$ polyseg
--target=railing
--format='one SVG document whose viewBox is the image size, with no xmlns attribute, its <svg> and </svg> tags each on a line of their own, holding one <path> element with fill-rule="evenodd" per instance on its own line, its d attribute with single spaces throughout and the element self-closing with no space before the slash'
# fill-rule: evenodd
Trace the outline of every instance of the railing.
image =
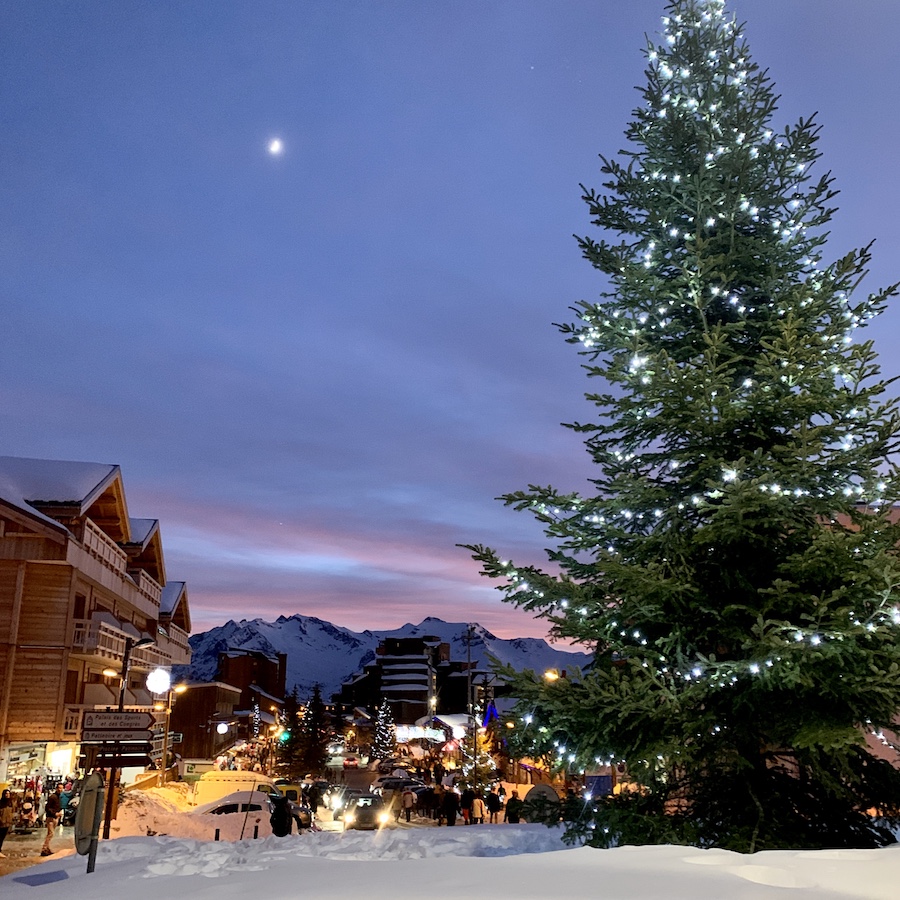
<svg viewBox="0 0 900 900">
<path fill-rule="evenodd" d="M 161 602 L 162 588 L 152 577 L 142 570 L 137 573 L 135 581 L 140 592 L 158 608 Z"/>
<path fill-rule="evenodd" d="M 84 520 L 84 529 L 83 544 L 86 550 L 99 561 L 115 572 L 125 575 L 127 564 L 127 555 L 119 548 L 117 544 L 89 519 Z"/>
<path fill-rule="evenodd" d="M 166 627 L 167 636 L 172 645 L 190 656 L 191 650 L 187 632 L 172 624 L 168 624 Z"/>
<path fill-rule="evenodd" d="M 123 660 L 127 634 L 104 621 L 77 619 L 74 620 L 73 651 L 78 653 L 95 654 L 115 660 Z"/>
<path fill-rule="evenodd" d="M 77 619 L 74 623 L 72 652 L 93 655 L 121 663 L 124 657 L 127 634 L 104 621 Z M 152 645 L 133 649 L 130 664 L 132 668 L 150 669 L 160 666 L 172 665 L 172 656 L 162 649 Z"/>
<path fill-rule="evenodd" d="M 150 669 L 160 666 L 165 667 L 172 664 L 172 656 L 163 649 L 156 646 L 147 646 L 134 649 L 131 658 L 131 668 Z"/>
<path fill-rule="evenodd" d="M 64 713 L 63 730 L 66 737 L 74 737 L 79 738 L 81 733 L 81 726 L 84 707 L 68 705 L 64 707 Z"/>
</svg>

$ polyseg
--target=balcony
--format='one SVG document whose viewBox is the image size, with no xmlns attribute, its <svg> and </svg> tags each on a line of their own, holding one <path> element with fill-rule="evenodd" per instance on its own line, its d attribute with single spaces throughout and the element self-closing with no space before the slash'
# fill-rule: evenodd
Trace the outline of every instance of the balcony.
<svg viewBox="0 0 900 900">
<path fill-rule="evenodd" d="M 71 654 L 77 657 L 85 658 L 104 665 L 119 666 L 123 663 L 126 641 L 128 633 L 106 621 L 95 619 L 75 619 Z M 133 649 L 130 664 L 132 669 L 152 669 L 158 666 L 168 666 L 173 664 L 173 654 L 166 652 L 166 647 L 148 646 Z"/>
<path fill-rule="evenodd" d="M 127 556 L 110 537 L 109 537 L 89 519 L 84 519 L 83 546 L 91 555 L 109 569 L 122 575 L 126 575 L 127 561 Z"/>
<path fill-rule="evenodd" d="M 160 630 L 157 641 L 157 646 L 161 652 L 168 656 L 171 664 L 176 665 L 189 665 L 191 657 L 191 650 L 188 640 L 188 634 L 182 629 L 172 623 L 168 623 Z"/>
<path fill-rule="evenodd" d="M 63 726 L 64 738 L 70 740 L 80 738 L 83 714 L 85 707 L 80 705 L 66 705 L 64 708 L 64 722 Z"/>
<path fill-rule="evenodd" d="M 162 589 L 158 582 L 142 570 L 128 571 L 128 560 L 126 555 L 111 538 L 90 520 L 85 519 L 80 543 L 70 542 L 68 552 L 68 562 L 149 618 L 158 619 Z"/>
<path fill-rule="evenodd" d="M 133 578 L 140 593 L 153 604 L 158 609 L 160 605 L 162 593 L 162 587 L 155 580 L 142 570 L 139 570 Z"/>
</svg>

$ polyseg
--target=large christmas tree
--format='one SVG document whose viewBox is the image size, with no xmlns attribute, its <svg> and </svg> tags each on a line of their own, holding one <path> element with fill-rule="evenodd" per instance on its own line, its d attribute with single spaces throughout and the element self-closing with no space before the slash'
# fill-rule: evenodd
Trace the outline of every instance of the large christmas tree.
<svg viewBox="0 0 900 900">
<path fill-rule="evenodd" d="M 740 29 L 719 0 L 677 0 L 668 5 L 661 45 L 649 42 L 644 99 L 626 130 L 629 146 L 617 159 L 603 158 L 604 191 L 584 190 L 593 223 L 605 234 L 579 240 L 584 255 L 608 280 L 599 302 L 578 304 L 578 321 L 562 329 L 586 359 L 587 374 L 608 384 L 588 397 L 599 409 L 595 421 L 570 426 L 581 432 L 597 469 L 589 496 L 535 486 L 502 499 L 535 515 L 552 541 L 549 570 L 507 562 L 485 546 L 470 546 L 488 576 L 502 580 L 507 600 L 550 619 L 555 635 L 587 644 L 597 654 L 590 670 L 553 682 L 507 672 L 522 700 L 517 744 L 577 768 L 624 761 L 634 789 L 598 802 L 591 843 L 671 841 L 746 850 L 781 847 L 873 846 L 888 842 L 900 808 L 900 772 L 870 753 L 864 739 L 890 727 L 900 709 L 899 529 L 890 520 L 899 485 L 892 457 L 900 427 L 894 401 L 886 399 L 871 343 L 857 341 L 855 330 L 882 311 L 894 288 L 859 298 L 854 293 L 868 266 L 868 247 L 826 263 L 823 252 L 833 193 L 829 175 L 815 175 L 817 127 L 810 118 L 778 132 L 772 122 L 777 104 L 770 80 L 751 60 Z"/>
</svg>

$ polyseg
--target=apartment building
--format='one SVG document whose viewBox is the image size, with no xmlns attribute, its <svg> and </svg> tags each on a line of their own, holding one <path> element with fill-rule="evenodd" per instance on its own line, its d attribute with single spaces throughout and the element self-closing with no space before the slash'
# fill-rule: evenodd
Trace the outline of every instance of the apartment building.
<svg viewBox="0 0 900 900">
<path fill-rule="evenodd" d="M 149 669 L 190 663 L 190 615 L 186 583 L 167 581 L 158 520 L 130 517 L 120 468 L 116 465 L 0 456 L 0 783 L 40 768 L 65 774 L 76 767 L 83 712 L 117 706 L 126 646 L 143 643 L 131 652 L 124 693 L 124 708 L 152 710 L 154 698 L 143 683 Z"/>
</svg>

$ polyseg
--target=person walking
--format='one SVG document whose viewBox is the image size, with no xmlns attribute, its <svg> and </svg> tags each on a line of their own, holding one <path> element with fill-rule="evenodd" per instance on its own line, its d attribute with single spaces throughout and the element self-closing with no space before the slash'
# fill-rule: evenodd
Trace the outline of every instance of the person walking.
<svg viewBox="0 0 900 900">
<path fill-rule="evenodd" d="M 406 822 L 410 823 L 411 819 L 412 809 L 415 807 L 417 800 L 416 794 L 412 791 L 411 787 L 406 787 L 402 793 L 401 800 Z"/>
<path fill-rule="evenodd" d="M 12 797 L 10 789 L 4 789 L 0 798 L 0 858 L 6 858 L 6 856 L 2 851 L 2 847 L 5 839 L 13 825 L 14 817 L 14 810 Z"/>
<path fill-rule="evenodd" d="M 520 822 L 521 818 L 522 809 L 524 805 L 523 801 L 519 798 L 518 791 L 514 790 L 506 804 L 506 808 L 505 812 L 504 821 L 512 824 L 516 824 Z"/>
<path fill-rule="evenodd" d="M 459 794 L 453 789 L 447 789 L 444 793 L 442 803 L 442 812 L 447 821 L 447 826 L 454 826 L 456 823 L 456 819 L 459 812 Z"/>
<path fill-rule="evenodd" d="M 471 820 L 471 814 L 472 806 L 475 796 L 475 792 L 470 786 L 466 786 L 461 795 L 460 802 L 460 806 L 465 826 L 469 825 Z"/>
<path fill-rule="evenodd" d="M 62 791 L 62 782 L 56 784 L 55 790 L 51 793 L 46 802 L 44 810 L 44 817 L 46 828 L 46 834 L 40 855 L 45 856 L 52 855 L 53 851 L 50 848 L 50 843 L 55 831 L 61 812 L 61 804 L 60 795 Z"/>
<path fill-rule="evenodd" d="M 487 797 L 486 804 L 489 815 L 489 822 L 492 824 L 496 824 L 498 820 L 498 815 L 502 805 L 501 800 L 495 788 L 492 788 Z"/>
<path fill-rule="evenodd" d="M 473 824 L 481 824 L 484 822 L 485 812 L 485 803 L 481 796 L 476 795 L 472 801 L 471 814 L 471 819 Z"/>
</svg>

